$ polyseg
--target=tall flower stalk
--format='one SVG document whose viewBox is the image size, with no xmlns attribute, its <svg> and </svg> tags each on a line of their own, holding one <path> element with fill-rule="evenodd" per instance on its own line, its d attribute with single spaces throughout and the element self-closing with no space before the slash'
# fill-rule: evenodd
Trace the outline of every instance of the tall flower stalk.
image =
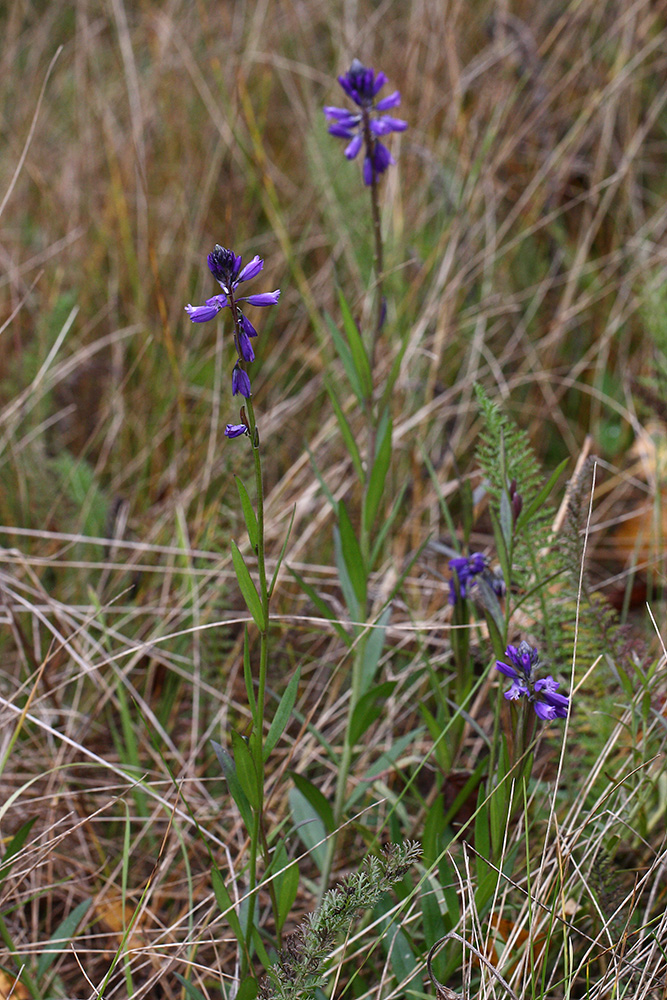
<svg viewBox="0 0 667 1000">
<path fill-rule="evenodd" d="M 356 444 L 351 447 L 362 495 L 358 534 L 343 501 L 336 506 L 338 560 L 350 617 L 355 622 L 350 697 L 346 728 L 338 769 L 333 809 L 334 828 L 329 839 L 323 868 L 320 899 L 327 888 L 335 855 L 337 834 L 343 822 L 346 808 L 348 779 L 355 751 L 356 731 L 355 710 L 372 683 L 377 662 L 369 662 L 368 654 L 370 630 L 366 625 L 370 611 L 368 588 L 371 574 L 379 556 L 383 534 L 378 528 L 377 520 L 391 457 L 391 378 L 385 386 L 381 401 L 376 398 L 376 366 L 377 346 L 384 322 L 386 309 L 384 293 L 384 252 L 381 225 L 379 185 L 382 174 L 396 161 L 379 137 L 406 130 L 407 123 L 386 113 L 400 104 L 401 95 L 398 90 L 381 99 L 376 99 L 388 78 L 354 59 L 348 72 L 337 78 L 344 92 L 354 105 L 352 109 L 330 106 L 324 108 L 330 134 L 346 140 L 345 156 L 352 161 L 363 150 L 363 181 L 369 190 L 374 241 L 374 318 L 370 335 L 364 343 L 346 302 L 341 298 L 348 344 L 337 339 L 337 347 L 350 382 L 366 417 L 367 435 L 365 463 Z M 337 404 L 334 391 L 329 390 L 348 446 L 351 441 L 351 430 Z"/>
<path fill-rule="evenodd" d="M 353 110 L 332 106 L 325 106 L 324 113 L 330 123 L 328 129 L 330 134 L 350 140 L 345 150 L 346 157 L 353 160 L 364 147 L 363 178 L 370 191 L 374 241 L 374 257 L 376 281 L 376 316 L 369 358 L 371 371 L 374 371 L 376 344 L 384 321 L 385 301 L 383 292 L 384 264 L 379 197 L 379 178 L 396 161 L 379 137 L 407 129 L 407 121 L 389 116 L 386 112 L 400 105 L 401 98 L 399 90 L 376 101 L 376 97 L 387 81 L 386 75 L 382 72 L 375 73 L 373 69 L 365 66 L 355 57 L 347 73 L 338 77 L 338 81 L 346 94 L 354 103 L 358 110 Z"/>
<path fill-rule="evenodd" d="M 253 456 L 255 476 L 256 513 L 242 480 L 237 479 L 240 501 L 252 549 L 256 557 L 259 590 L 255 585 L 238 546 L 232 540 L 232 557 L 240 589 L 259 632 L 259 661 L 256 691 L 250 668 L 247 630 L 244 651 L 246 689 L 253 719 L 252 731 L 247 741 L 237 733 L 232 733 L 233 756 L 221 754 L 229 785 L 249 830 L 248 901 L 245 923 L 239 943 L 242 947 L 242 974 L 250 971 L 251 939 L 256 908 L 258 856 L 262 851 L 266 868 L 271 863 L 263 827 L 265 759 L 264 730 L 270 612 L 269 607 L 275 574 L 270 586 L 266 574 L 264 528 L 264 493 L 259 432 L 254 411 L 250 378 L 246 367 L 256 359 L 251 339 L 257 337 L 257 331 L 243 311 L 246 303 L 260 308 L 278 303 L 280 291 L 238 296 L 239 285 L 259 275 L 264 263 L 257 255 L 243 267 L 241 256 L 217 244 L 207 258 L 209 269 L 223 290 L 199 306 L 186 305 L 186 311 L 194 323 L 210 321 L 222 310 L 228 308 L 231 313 L 236 360 L 231 375 L 232 395 L 244 397 L 239 423 L 227 424 L 224 434 L 230 439 L 242 436 L 249 438 Z"/>
</svg>

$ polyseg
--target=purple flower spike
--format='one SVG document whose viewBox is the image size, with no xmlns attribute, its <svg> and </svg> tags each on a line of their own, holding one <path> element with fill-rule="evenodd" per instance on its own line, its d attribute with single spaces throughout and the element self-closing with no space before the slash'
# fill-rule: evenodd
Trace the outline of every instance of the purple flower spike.
<svg viewBox="0 0 667 1000">
<path fill-rule="evenodd" d="M 329 123 L 328 132 L 334 136 L 350 140 L 344 151 L 346 158 L 353 160 L 366 142 L 366 152 L 362 171 L 365 184 L 369 186 L 395 162 L 389 151 L 377 138 L 393 132 L 403 132 L 408 126 L 406 121 L 383 114 L 399 105 L 401 100 L 400 92 L 396 91 L 377 102 L 375 97 L 387 81 L 386 75 L 382 72 L 375 74 L 372 68 L 364 66 L 358 59 L 354 59 L 348 72 L 338 78 L 341 88 L 360 110 L 356 111 L 330 106 L 324 106 L 324 113 Z"/>
<path fill-rule="evenodd" d="M 470 586 L 469 581 L 475 576 L 484 572 L 487 566 L 487 560 L 483 553 L 476 552 L 467 557 L 463 556 L 452 558 L 448 564 L 453 576 L 450 582 L 450 592 L 449 601 L 452 605 L 456 604 L 457 600 L 466 598 Z"/>
<path fill-rule="evenodd" d="M 508 645 L 506 655 L 510 662 L 496 661 L 496 669 L 504 675 L 512 679 L 513 683 L 503 696 L 508 700 L 515 701 L 525 696 L 532 705 L 538 717 L 544 721 L 551 721 L 557 718 L 566 718 L 570 707 L 570 698 L 557 692 L 559 684 L 551 675 L 537 680 L 533 680 L 533 669 L 539 665 L 539 652 L 523 640 L 518 646 Z"/>
<path fill-rule="evenodd" d="M 236 296 L 235 293 L 241 283 L 257 276 L 263 270 L 264 262 L 258 255 L 242 267 L 242 257 L 218 244 L 207 258 L 209 269 L 222 288 L 222 293 L 207 299 L 204 306 L 185 306 L 186 310 L 193 322 L 205 322 L 214 318 L 218 311 L 231 305 L 232 301 L 237 305 L 242 302 L 262 307 L 277 304 L 281 290 L 247 296 Z M 257 332 L 238 309 L 237 315 L 248 336 L 255 336 Z"/>
<path fill-rule="evenodd" d="M 227 424 L 224 432 L 225 436 L 231 439 L 241 436 L 248 433 L 248 428 L 243 424 Z"/>
<path fill-rule="evenodd" d="M 240 394 L 246 398 L 250 398 L 251 394 L 251 387 L 249 378 L 243 367 L 242 369 L 237 362 L 233 370 L 232 377 L 232 395 Z"/>
<path fill-rule="evenodd" d="M 277 304 L 281 290 L 244 296 L 236 294 L 241 283 L 252 279 L 262 272 L 265 263 L 257 254 L 244 266 L 241 256 L 217 244 L 207 258 L 208 267 L 223 291 L 206 300 L 204 305 L 198 306 L 187 305 L 185 309 L 193 322 L 205 322 L 212 319 L 223 309 L 230 307 L 234 322 L 234 342 L 238 358 L 232 372 L 232 393 L 250 399 L 252 393 L 250 379 L 244 366 L 255 361 L 255 352 L 250 339 L 257 336 L 257 330 L 245 316 L 240 303 L 263 307 Z M 249 434 L 249 423 L 226 424 L 224 433 L 229 439 Z M 241 419 L 246 419 L 242 408 Z M 255 435 L 254 448 L 258 439 Z"/>
</svg>

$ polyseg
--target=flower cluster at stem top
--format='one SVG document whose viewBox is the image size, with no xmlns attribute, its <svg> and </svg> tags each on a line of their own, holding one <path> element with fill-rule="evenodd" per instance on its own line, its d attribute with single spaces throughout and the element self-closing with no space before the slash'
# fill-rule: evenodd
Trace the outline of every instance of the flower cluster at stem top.
<svg viewBox="0 0 667 1000">
<path fill-rule="evenodd" d="M 202 323 L 213 319 L 222 308 L 230 307 L 234 324 L 234 341 L 237 353 L 237 359 L 232 374 L 232 395 L 240 394 L 248 400 L 251 395 L 251 383 L 244 365 L 254 361 L 255 356 L 250 338 L 257 337 L 257 332 L 238 304 L 242 302 L 261 307 L 277 304 L 281 290 L 238 297 L 234 294 L 240 284 L 253 278 L 263 270 L 264 261 L 257 255 L 243 267 L 241 256 L 217 244 L 207 258 L 209 268 L 223 291 L 209 299 L 201 306 L 186 305 L 185 309 L 193 323 Z M 239 424 L 227 424 L 225 434 L 229 439 L 249 432 L 249 426 L 246 422 Z"/>
<path fill-rule="evenodd" d="M 467 597 L 477 582 L 475 578 L 484 575 L 487 582 L 498 598 L 504 596 L 506 588 L 504 580 L 489 569 L 489 561 L 483 553 L 474 552 L 467 556 L 459 556 L 449 560 L 448 565 L 450 570 L 453 574 L 449 582 L 449 603 L 453 605 Z"/>
<path fill-rule="evenodd" d="M 552 720 L 556 718 L 566 718 L 570 704 L 570 698 L 558 692 L 559 682 L 555 681 L 551 675 L 541 679 L 534 680 L 533 670 L 539 663 L 539 654 L 537 649 L 530 646 L 526 641 L 521 641 L 518 646 L 508 645 L 506 649 L 506 656 L 510 662 L 496 661 L 496 668 L 503 674 L 512 679 L 513 683 L 505 693 L 505 699 L 515 701 L 525 697 L 532 703 L 538 717 L 543 720 Z"/>
<path fill-rule="evenodd" d="M 401 100 L 400 92 L 396 91 L 376 102 L 375 98 L 388 79 L 383 72 L 374 73 L 373 69 L 365 66 L 355 57 L 347 73 L 337 78 L 346 95 L 361 109 L 356 111 L 330 106 L 324 106 L 324 114 L 331 123 L 328 128 L 330 134 L 350 140 L 345 149 L 345 156 L 350 160 L 356 158 L 362 146 L 366 145 L 363 173 L 364 183 L 369 186 L 395 161 L 387 148 L 377 137 L 407 129 L 407 122 L 387 115 L 383 113 L 398 106 Z"/>
</svg>

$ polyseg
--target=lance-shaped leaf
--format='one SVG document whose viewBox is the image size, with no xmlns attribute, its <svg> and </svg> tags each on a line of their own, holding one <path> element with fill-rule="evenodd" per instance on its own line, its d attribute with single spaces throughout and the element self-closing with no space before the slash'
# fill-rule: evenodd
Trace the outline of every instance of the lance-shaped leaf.
<svg viewBox="0 0 667 1000">
<path fill-rule="evenodd" d="M 231 545 L 233 562 L 240 589 L 249 610 L 257 626 L 262 632 L 266 630 L 268 624 L 265 619 L 264 613 L 259 595 L 248 570 L 242 555 L 233 539 Z"/>
</svg>

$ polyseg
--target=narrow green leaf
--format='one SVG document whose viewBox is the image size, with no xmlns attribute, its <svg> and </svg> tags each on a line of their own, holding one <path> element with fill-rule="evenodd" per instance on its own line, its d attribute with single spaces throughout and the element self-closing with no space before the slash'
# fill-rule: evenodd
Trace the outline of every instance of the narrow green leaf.
<svg viewBox="0 0 667 1000">
<path fill-rule="evenodd" d="M 238 475 L 235 475 L 236 484 L 247 530 L 252 549 L 256 554 L 258 544 L 259 534 L 257 518 L 248 493 L 244 484 Z"/>
<path fill-rule="evenodd" d="M 443 835 L 445 831 L 444 816 L 445 807 L 444 794 L 440 792 L 429 806 L 422 832 L 421 838 L 424 864 L 427 869 L 431 869 L 438 859 L 442 848 Z"/>
<path fill-rule="evenodd" d="M 261 803 L 261 792 L 257 770 L 248 744 L 240 734 L 232 729 L 231 736 L 236 772 L 241 787 L 250 805 L 255 812 L 259 810 Z"/>
<path fill-rule="evenodd" d="M 264 755 L 265 761 L 278 742 L 283 733 L 290 718 L 296 699 L 300 675 L 300 666 L 290 680 L 280 700 L 264 744 Z"/>
<path fill-rule="evenodd" d="M 508 491 L 504 488 L 500 497 L 499 521 L 505 542 L 506 547 L 510 552 L 512 547 L 513 525 L 513 514 Z"/>
<path fill-rule="evenodd" d="M 35 816 L 24 823 L 16 832 L 11 839 L 4 854 L 0 863 L 0 881 L 6 877 L 11 869 L 16 859 L 16 856 L 20 851 L 25 843 L 37 817 Z"/>
<path fill-rule="evenodd" d="M 70 945 L 78 926 L 91 904 L 93 899 L 88 899 L 77 905 L 58 926 L 41 953 L 37 965 L 36 976 L 38 980 L 42 978 L 56 959 L 59 953 L 70 950 Z"/>
<path fill-rule="evenodd" d="M 315 810 L 298 788 L 294 787 L 289 792 L 290 809 L 294 823 L 296 832 L 307 849 L 321 872 L 326 858 L 326 831 L 321 819 Z"/>
<path fill-rule="evenodd" d="M 396 496 L 393 504 L 388 516 L 382 519 L 380 530 L 376 536 L 369 561 L 369 565 L 372 569 L 375 565 L 382 548 L 384 541 L 398 514 L 402 508 L 404 497 L 409 483 L 406 480 L 401 487 Z M 420 549 L 420 551 L 425 547 L 429 539 L 427 538 Z"/>
<path fill-rule="evenodd" d="M 225 884 L 222 874 L 215 864 L 211 870 L 212 885 L 217 904 L 220 910 L 220 915 L 225 917 L 242 950 L 245 946 L 245 940 L 237 913 L 233 902 Z"/>
<path fill-rule="evenodd" d="M 381 401 L 381 408 L 386 407 L 391 400 L 395 384 L 400 374 L 403 360 L 410 341 L 411 325 L 408 323 L 402 338 L 400 349 L 394 358 L 391 370 L 385 384 Z"/>
<path fill-rule="evenodd" d="M 370 533 L 375 526 L 376 518 L 385 487 L 386 479 L 391 460 L 392 448 L 392 423 L 390 414 L 387 409 L 383 415 L 378 429 L 376 451 L 372 468 L 368 481 L 368 486 L 364 500 L 363 519 L 367 532 Z"/>
<path fill-rule="evenodd" d="M 186 979 L 178 972 L 174 972 L 174 974 L 183 987 L 189 1000 L 207 1000 L 207 998 L 190 982 Z"/>
<path fill-rule="evenodd" d="M 561 475 L 570 460 L 565 458 L 557 467 L 535 497 L 522 511 L 517 520 L 517 532 L 523 526 L 530 521 L 536 512 L 544 505 Z"/>
<path fill-rule="evenodd" d="M 277 905 L 277 911 L 276 918 L 279 930 L 281 929 L 292 907 L 298 891 L 299 879 L 299 872 L 296 863 L 289 863 L 284 841 L 280 840 L 277 844 L 270 868 L 270 872 L 273 876 L 274 891 Z"/>
<path fill-rule="evenodd" d="M 268 625 L 265 619 L 261 601 L 241 553 L 235 541 L 231 541 L 232 558 L 239 586 L 247 606 L 257 626 L 261 631 L 265 631 Z"/>
<path fill-rule="evenodd" d="M 368 356 L 356 322 L 341 288 L 339 292 L 339 300 L 345 333 L 347 337 L 354 366 L 357 373 L 365 400 L 372 398 L 373 388 L 372 375 Z"/>
<path fill-rule="evenodd" d="M 342 559 L 347 572 L 346 575 L 352 587 L 356 600 L 354 608 L 348 604 L 350 612 L 360 619 L 365 611 L 367 588 L 367 571 L 358 540 L 344 502 L 340 500 L 338 522 L 340 548 Z"/>
<path fill-rule="evenodd" d="M 493 507 L 489 507 L 489 511 L 492 523 L 498 558 L 507 590 L 508 598 L 510 593 L 512 576 L 512 569 L 509 556 L 509 551 L 505 543 L 505 538 L 497 515 Z"/>
<path fill-rule="evenodd" d="M 336 416 L 340 427 L 342 437 L 355 469 L 359 482 L 363 485 L 365 482 L 365 475 L 361 458 L 355 438 L 351 428 L 343 410 L 338 400 L 337 392 L 332 388 L 329 380 L 325 377 L 324 382 Z"/>
<path fill-rule="evenodd" d="M 421 727 L 402 736 L 386 751 L 380 755 L 366 771 L 364 775 L 364 781 L 359 782 L 347 800 L 347 809 L 351 808 L 353 804 L 367 795 L 370 781 L 392 767 L 407 749 L 424 732 Z"/>
<path fill-rule="evenodd" d="M 318 467 L 314 457 L 307 444 L 306 443 L 305 448 L 310 460 L 313 471 L 332 509 L 337 515 L 338 509 L 338 503 L 329 489 Z"/>
<path fill-rule="evenodd" d="M 325 618 L 330 621 L 340 639 L 349 647 L 352 643 L 352 638 L 347 632 L 334 613 L 324 600 L 306 580 L 293 568 L 288 566 L 289 571 L 299 584 L 300 588 L 310 599 Z"/>
<path fill-rule="evenodd" d="M 396 682 L 385 682 L 373 688 L 360 698 L 353 711 L 349 729 L 349 739 L 350 745 L 354 746 L 359 739 L 384 712 L 386 700 L 393 692 L 396 686 Z"/>
<path fill-rule="evenodd" d="M 344 338 L 329 315 L 325 314 L 326 321 L 330 331 L 335 348 L 342 363 L 350 385 L 357 398 L 362 406 L 365 404 L 365 395 L 349 349 Z"/>
<path fill-rule="evenodd" d="M 256 924 L 253 924 L 252 931 L 252 942 L 259 960 L 264 968 L 267 968 L 272 964 L 268 954 L 265 943 Z"/>
<path fill-rule="evenodd" d="M 248 976 L 243 979 L 235 996 L 235 1000 L 255 1000 L 258 990 L 258 983 L 256 979 L 251 976 Z M 268 967 L 268 964 L 264 967 Z"/>
<path fill-rule="evenodd" d="M 323 824 L 327 832 L 332 832 L 335 827 L 334 816 L 332 806 L 322 793 L 315 785 L 302 775 L 295 772 L 290 772 L 293 782 L 301 794 L 308 802 Z"/>
<path fill-rule="evenodd" d="M 365 692 L 374 680 L 384 644 L 386 630 L 391 614 L 391 605 L 388 605 L 382 612 L 375 625 L 369 633 L 364 650 L 361 672 L 361 693 Z"/>
<path fill-rule="evenodd" d="M 227 783 L 229 790 L 243 820 L 247 833 L 251 832 L 253 825 L 253 819 L 250 804 L 242 788 L 237 774 L 234 760 L 228 751 L 215 741 L 210 741 L 213 747 Z"/>
<path fill-rule="evenodd" d="M 496 594 L 487 579 L 483 575 L 477 577 L 477 591 L 485 610 L 485 617 L 488 623 L 490 620 L 501 638 L 505 630 L 505 623 L 501 607 Z"/>
<path fill-rule="evenodd" d="M 290 521 L 276 565 L 268 591 L 269 598 L 272 596 L 275 586 L 280 568 L 282 564 L 294 522 L 296 509 L 296 504 L 293 506 Z"/>
<path fill-rule="evenodd" d="M 443 738 L 443 727 L 424 704 L 420 703 L 418 707 L 421 715 L 425 722 L 433 742 L 433 750 L 437 763 L 443 772 L 447 773 L 452 768 L 452 754 L 447 740 Z"/>
</svg>

